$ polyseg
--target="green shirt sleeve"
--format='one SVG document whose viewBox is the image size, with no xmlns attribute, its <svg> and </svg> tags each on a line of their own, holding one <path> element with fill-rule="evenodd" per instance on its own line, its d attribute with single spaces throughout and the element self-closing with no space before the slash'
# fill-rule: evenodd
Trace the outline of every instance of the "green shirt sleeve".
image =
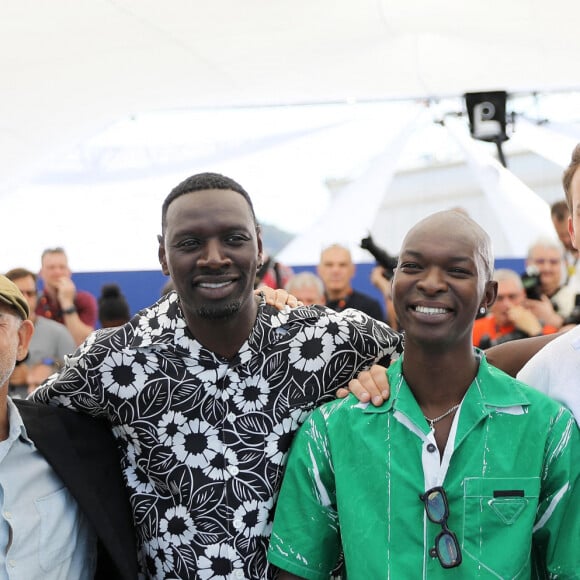
<svg viewBox="0 0 580 580">
<path fill-rule="evenodd" d="M 328 579 L 330 573 L 336 565 L 340 550 L 340 543 L 335 496 L 334 476 L 323 412 L 319 409 L 312 413 L 299 431 L 293 443 L 276 509 L 268 556 L 270 562 L 282 569 L 310 580 Z"/>
<path fill-rule="evenodd" d="M 580 578 L 580 432 L 574 419 L 567 410 L 561 409 L 554 419 L 546 443 L 541 490 L 533 534 L 535 564 L 541 578 L 544 573 L 556 578 Z"/>
</svg>

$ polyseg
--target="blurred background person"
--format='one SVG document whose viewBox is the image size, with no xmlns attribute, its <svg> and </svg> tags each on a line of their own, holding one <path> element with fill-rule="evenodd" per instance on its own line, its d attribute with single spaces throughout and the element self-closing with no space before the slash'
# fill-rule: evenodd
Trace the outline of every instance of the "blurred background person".
<svg viewBox="0 0 580 580">
<path fill-rule="evenodd" d="M 287 283 L 285 288 L 289 293 L 293 295 L 306 306 L 315 305 L 325 305 L 324 285 L 321 279 L 313 273 L 304 271 L 292 276 Z"/>
<path fill-rule="evenodd" d="M 509 269 L 497 269 L 494 274 L 492 279 L 498 283 L 498 289 L 496 301 L 490 308 L 487 315 L 476 320 L 473 329 L 473 345 L 485 349 L 493 345 L 517 339 L 554 333 L 558 331 L 556 327 L 544 324 L 526 305 L 528 302 L 521 277 L 517 272 Z"/>
<path fill-rule="evenodd" d="M 43 283 L 43 292 L 39 299 L 36 310 L 36 314 L 50 319 L 65 325 L 78 346 L 94 330 L 97 320 L 97 302 L 94 296 L 88 292 L 81 290 L 77 290 L 73 281 L 66 254 L 63 248 L 58 247 L 47 249 L 43 252 L 41 258 L 41 268 L 39 276 Z"/>
<path fill-rule="evenodd" d="M 15 268 L 6 273 L 6 277 L 13 282 L 24 296 L 29 307 L 29 318 L 34 325 L 34 331 L 29 346 L 27 359 L 18 362 L 9 382 L 9 391 L 11 396 L 15 398 L 25 398 L 29 392 L 35 388 L 54 372 L 62 367 L 65 355 L 72 353 L 76 345 L 70 333 L 65 326 L 49 319 L 37 316 L 35 312 L 38 300 L 37 278 L 34 273 L 24 268 Z"/>
<path fill-rule="evenodd" d="M 564 284 L 573 284 L 575 288 L 575 292 L 580 292 L 580 280 L 578 276 L 580 272 L 577 273 L 578 260 L 579 256 L 578 250 L 574 247 L 568 225 L 570 214 L 566 200 L 560 200 L 552 204 L 551 209 L 551 216 L 555 231 L 564 249 Z"/>
<path fill-rule="evenodd" d="M 571 287 L 564 284 L 563 279 L 563 250 L 558 242 L 549 238 L 540 238 L 530 246 L 526 261 L 526 271 L 528 275 L 532 272 L 536 272 L 540 283 L 535 286 L 530 283 L 534 275 L 528 277 L 525 286 L 527 295 L 530 300 L 526 303 L 528 307 L 536 316 L 546 324 L 559 328 L 563 325 L 564 321 L 571 313 L 575 305 L 575 292 Z M 547 302 L 551 302 L 552 309 Z"/>
<path fill-rule="evenodd" d="M 129 305 L 120 287 L 113 283 L 102 286 L 100 295 L 98 299 L 98 316 L 101 327 L 106 328 L 120 326 L 129 321 L 131 317 Z"/>
<path fill-rule="evenodd" d="M 262 286 L 267 286 L 274 289 L 284 289 L 286 285 L 294 273 L 290 267 L 278 262 L 275 258 L 264 252 L 263 257 L 263 261 L 256 274 L 255 288 L 258 288 Z"/>
<path fill-rule="evenodd" d="M 378 320 L 384 321 L 385 317 L 381 305 L 373 298 L 352 288 L 351 282 L 355 275 L 356 267 L 352 260 L 350 251 L 345 247 L 335 243 L 322 251 L 317 269 L 318 275 L 323 281 L 327 306 L 338 312 L 350 308 L 357 309 Z"/>
<path fill-rule="evenodd" d="M 391 278 L 388 277 L 388 273 L 384 266 L 378 265 L 372 269 L 370 277 L 371 283 L 382 293 L 384 300 L 384 307 L 387 314 L 387 322 L 394 330 L 402 330 L 399 326 L 392 300 L 391 282 Z"/>
</svg>

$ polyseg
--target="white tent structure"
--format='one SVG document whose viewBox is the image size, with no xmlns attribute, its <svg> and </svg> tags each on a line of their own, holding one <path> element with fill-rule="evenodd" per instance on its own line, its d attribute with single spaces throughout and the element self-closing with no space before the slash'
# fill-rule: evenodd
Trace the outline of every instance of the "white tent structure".
<svg viewBox="0 0 580 580">
<path fill-rule="evenodd" d="M 407 169 L 396 173 L 395 163 L 402 152 L 402 135 L 397 135 L 385 152 L 376 158 L 362 176 L 339 191 L 329 209 L 305 232 L 290 242 L 278 256 L 281 261 L 291 264 L 315 264 L 323 248 L 335 242 L 349 247 L 357 262 L 373 261 L 371 255 L 360 247 L 360 239 L 371 233 L 377 244 L 393 254 L 398 253 L 399 244 L 410 227 L 421 218 L 441 209 L 459 208 L 467 212 L 489 232 L 494 243 L 494 253 L 499 258 L 524 257 L 530 245 L 539 237 L 555 237 L 548 203 L 562 198 L 561 175 L 576 142 L 573 138 L 524 122 L 524 135 L 529 143 L 522 149 L 519 134 L 511 148 L 510 164 L 514 163 L 519 175 L 501 165 L 492 154 L 468 136 L 466 126 L 450 118 L 441 126 L 423 123 L 419 128 L 414 124 L 404 136 L 408 141 L 425 139 L 431 131 L 437 135 L 434 142 L 441 144 L 452 138 L 461 150 L 462 158 Z M 529 148 L 536 144 L 541 151 L 550 137 L 555 143 L 549 153 L 542 151 L 538 154 Z M 558 147 L 566 156 L 557 157 Z"/>
<path fill-rule="evenodd" d="M 40 250 L 49 245 L 66 245 L 76 270 L 154 269 L 159 203 L 172 185 L 195 170 L 221 168 L 224 154 L 208 155 L 208 143 L 203 142 L 192 164 L 159 165 L 159 152 L 173 160 L 183 154 L 183 145 L 158 147 L 159 130 L 139 135 L 140 161 L 135 165 L 136 142 L 132 143 L 130 160 L 120 145 L 86 148 L 86 140 L 120 121 L 149 112 L 196 110 L 198 114 L 224 112 L 214 129 L 226 133 L 231 121 L 225 108 L 355 102 L 436 101 L 480 90 L 503 89 L 511 95 L 546 94 L 580 90 L 578 69 L 580 4 L 565 0 L 542 3 L 530 0 L 478 3 L 443 0 L 437 3 L 385 0 L 247 1 L 137 0 L 23 0 L 0 4 L 0 54 L 2 107 L 0 111 L 0 207 L 6 219 L 1 238 L 10 253 L 0 262 L 0 268 L 36 264 Z M 422 166 L 410 163 L 396 164 L 391 153 L 385 163 L 378 148 L 364 171 L 353 172 L 331 210 L 323 185 L 307 185 L 310 202 L 303 215 L 317 214 L 300 234 L 310 237 L 315 252 L 325 240 L 318 218 L 338 215 L 338 207 L 351 208 L 349 245 L 370 230 L 385 247 L 396 253 L 401 235 L 418 217 L 442 207 L 462 206 L 492 231 L 498 255 L 520 255 L 528 238 L 513 233 L 547 228 L 546 203 L 562 195 L 558 188 L 564 154 L 530 136 L 539 127 L 531 125 L 526 138 L 514 135 L 508 174 L 485 154 L 490 150 L 465 140 L 465 131 L 457 128 L 454 139 L 464 158 Z M 300 141 L 304 151 L 323 129 L 323 121 L 318 128 L 277 138 L 273 132 L 256 145 L 251 132 L 227 152 L 234 176 L 252 191 L 260 188 L 259 175 L 265 164 L 248 158 L 248 147 L 268 156 L 269 145 L 281 147 L 284 140 Z M 125 179 L 115 186 L 87 169 L 105 161 L 121 169 Z M 312 263 L 312 258 L 289 247 L 284 255 L 293 263 Z M 383 151 L 388 151 L 400 137 L 400 128 L 384 135 Z M 309 183 L 305 168 L 300 176 L 284 177 L 296 189 Z M 70 179 L 77 167 L 71 160 L 84 162 L 85 178 Z M 568 103 L 567 130 L 575 128 L 573 107 Z M 431 121 L 414 138 L 428 142 Z M 349 231 L 333 219 L 330 227 L 334 234 Z M 275 200 L 279 211 L 289 212 L 286 197 Z M 26 219 L 26 243 L 16 244 L 23 232 L 19 218 Z M 351 143 L 351 157 L 356 158 L 360 143 Z M 98 150 L 100 157 L 83 158 L 86 152 Z M 561 152 L 575 140 L 573 132 Z M 442 147 L 436 136 L 433 149 Z M 336 131 L 330 120 L 326 129 Z"/>
</svg>

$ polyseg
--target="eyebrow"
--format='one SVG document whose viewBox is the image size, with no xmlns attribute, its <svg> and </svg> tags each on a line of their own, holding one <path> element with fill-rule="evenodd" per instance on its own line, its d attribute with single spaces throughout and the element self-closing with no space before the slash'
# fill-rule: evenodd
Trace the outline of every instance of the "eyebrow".
<svg viewBox="0 0 580 580">
<path fill-rule="evenodd" d="M 466 256 L 449 256 L 445 258 L 445 259 L 453 263 L 461 263 L 468 262 L 474 265 L 475 261 L 472 257 Z M 424 254 L 418 251 L 410 250 L 405 250 L 400 253 L 400 258 L 406 257 L 408 256 L 416 258 L 424 258 Z"/>
<path fill-rule="evenodd" d="M 17 314 L 10 311 L 0 311 L 0 319 L 14 319 L 21 320 L 19 316 Z"/>
</svg>

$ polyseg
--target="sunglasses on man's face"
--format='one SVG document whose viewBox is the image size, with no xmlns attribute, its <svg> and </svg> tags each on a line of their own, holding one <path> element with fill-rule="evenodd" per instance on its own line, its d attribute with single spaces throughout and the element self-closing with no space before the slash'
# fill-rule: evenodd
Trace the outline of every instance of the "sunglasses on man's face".
<svg viewBox="0 0 580 580">
<path fill-rule="evenodd" d="M 442 531 L 435 537 L 435 551 L 440 563 L 443 568 L 451 568 L 459 566 L 462 560 L 461 552 L 458 540 L 456 536 L 447 526 L 449 511 L 447 496 L 443 487 L 433 487 L 418 497 L 423 501 L 428 518 L 434 523 L 441 525 Z"/>
</svg>

